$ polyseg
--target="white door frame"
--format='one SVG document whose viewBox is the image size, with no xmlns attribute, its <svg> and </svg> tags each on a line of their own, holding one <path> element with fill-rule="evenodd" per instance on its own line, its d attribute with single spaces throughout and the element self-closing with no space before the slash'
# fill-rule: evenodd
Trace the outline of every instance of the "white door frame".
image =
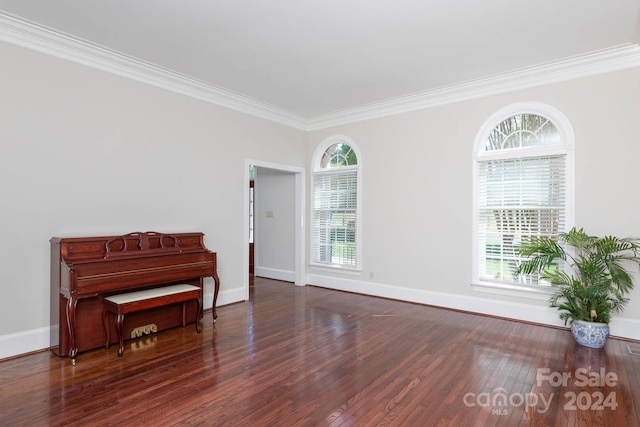
<svg viewBox="0 0 640 427">
<path fill-rule="evenodd" d="M 294 174 L 295 182 L 295 221 L 294 240 L 295 262 L 294 283 L 298 286 L 304 286 L 306 274 L 305 255 L 305 234 L 304 219 L 305 213 L 304 209 L 305 197 L 305 169 L 300 167 L 291 166 L 250 159 L 245 159 L 244 172 L 244 221 L 245 225 L 243 258 L 243 271 L 245 296 L 245 300 L 249 299 L 249 216 L 249 206 L 250 166 L 254 166 L 260 168 L 266 168 Z"/>
</svg>

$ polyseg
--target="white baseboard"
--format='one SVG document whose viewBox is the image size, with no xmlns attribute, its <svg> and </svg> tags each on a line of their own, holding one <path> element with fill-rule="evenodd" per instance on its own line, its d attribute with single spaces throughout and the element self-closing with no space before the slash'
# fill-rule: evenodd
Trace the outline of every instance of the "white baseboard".
<svg viewBox="0 0 640 427">
<path fill-rule="evenodd" d="M 291 282 L 295 282 L 295 273 L 294 271 L 278 269 L 264 267 L 260 267 L 256 266 L 254 272 L 255 276 L 263 277 L 271 279 Z"/>
<path fill-rule="evenodd" d="M 218 297 L 216 306 L 218 307 L 242 301 L 245 301 L 246 290 L 242 288 L 235 288 L 235 289 L 220 291 Z M 213 299 L 213 293 L 204 295 L 205 301 L 203 304 L 205 310 L 211 308 Z"/>
<path fill-rule="evenodd" d="M 50 348 L 50 327 L 43 327 L 26 331 L 0 336 L 0 360 L 18 355 Z"/>
<path fill-rule="evenodd" d="M 464 296 L 445 293 L 408 288 L 404 288 L 368 281 L 340 278 L 311 273 L 307 275 L 306 283 L 327 288 L 356 293 L 452 309 L 505 318 L 554 326 L 564 327 L 563 322 L 559 319 L 557 310 L 544 306 L 495 300 L 486 297 Z M 611 336 L 636 340 L 640 340 L 640 321 L 621 317 L 615 317 L 610 324 Z"/>
<path fill-rule="evenodd" d="M 627 338 L 640 341 L 640 320 L 633 319 L 621 317 L 614 317 L 609 324 L 610 328 L 610 334 L 615 337 Z"/>
</svg>

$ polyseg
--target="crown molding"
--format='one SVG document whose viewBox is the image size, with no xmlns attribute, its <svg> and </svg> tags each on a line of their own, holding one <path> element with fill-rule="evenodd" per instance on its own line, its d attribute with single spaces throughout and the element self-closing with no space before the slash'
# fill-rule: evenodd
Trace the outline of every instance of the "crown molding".
<svg viewBox="0 0 640 427">
<path fill-rule="evenodd" d="M 114 51 L 0 12 L 0 40 L 151 85 L 301 130 L 311 131 L 423 109 L 558 82 L 640 66 L 640 45 L 632 43 L 544 64 L 400 97 L 334 112 L 312 118 L 306 118 L 259 101 Z"/>
<path fill-rule="evenodd" d="M 4 13 L 0 11 L 0 40 L 111 73 L 204 101 L 306 131 L 307 119 L 262 102 L 235 93 L 123 54 L 23 20 Z"/>
<path fill-rule="evenodd" d="M 624 45 L 523 69 L 422 92 L 327 114 L 309 120 L 307 130 L 312 131 L 340 125 L 408 112 L 522 89 L 640 66 L 640 45 L 630 43 Z"/>
</svg>

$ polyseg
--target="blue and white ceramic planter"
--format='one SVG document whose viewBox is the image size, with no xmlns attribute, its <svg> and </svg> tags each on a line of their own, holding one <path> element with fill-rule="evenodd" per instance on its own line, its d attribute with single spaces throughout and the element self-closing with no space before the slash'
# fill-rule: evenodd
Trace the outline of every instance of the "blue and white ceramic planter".
<svg viewBox="0 0 640 427">
<path fill-rule="evenodd" d="M 572 333 L 577 343 L 584 346 L 592 348 L 603 348 L 609 335 L 609 325 L 606 323 L 588 322 L 579 320 L 574 320 L 571 326 Z"/>
</svg>

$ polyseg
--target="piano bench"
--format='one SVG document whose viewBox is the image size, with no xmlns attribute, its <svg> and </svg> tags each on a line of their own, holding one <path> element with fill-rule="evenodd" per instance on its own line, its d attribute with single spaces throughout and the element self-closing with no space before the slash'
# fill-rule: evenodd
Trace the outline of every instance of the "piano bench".
<svg viewBox="0 0 640 427">
<path fill-rule="evenodd" d="M 201 330 L 199 321 L 202 310 L 202 305 L 201 288 L 193 285 L 185 284 L 178 284 L 120 294 L 112 295 L 103 298 L 103 323 L 106 334 L 106 344 L 105 346 L 108 350 L 111 339 L 111 329 L 109 326 L 109 318 L 111 313 L 115 314 L 116 328 L 119 343 L 118 356 L 121 357 L 124 352 L 124 342 L 123 331 L 124 317 L 126 314 L 182 302 L 182 326 L 185 327 L 186 323 L 186 315 L 185 310 L 186 302 L 194 299 L 197 301 L 196 328 L 198 334 Z"/>
</svg>

